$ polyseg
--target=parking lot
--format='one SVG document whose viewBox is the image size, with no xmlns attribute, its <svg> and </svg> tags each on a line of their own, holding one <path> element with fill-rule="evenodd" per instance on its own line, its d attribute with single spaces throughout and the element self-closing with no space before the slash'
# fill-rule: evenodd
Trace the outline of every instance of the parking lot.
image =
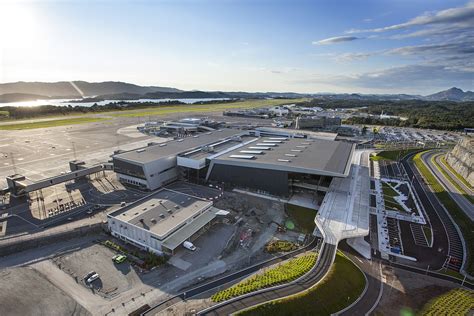
<svg viewBox="0 0 474 316">
<path fill-rule="evenodd" d="M 91 289 L 91 291 L 106 298 L 111 298 L 131 288 L 134 283 L 139 282 L 138 275 L 127 261 L 119 264 L 114 263 L 112 258 L 116 253 L 102 245 L 94 244 L 81 250 L 54 258 L 53 261 L 60 269 L 68 274 L 80 284 Z M 99 275 L 98 279 L 89 284 L 83 279 L 88 273 L 94 271 Z"/>
<path fill-rule="evenodd" d="M 75 301 L 67 294 L 55 286 L 45 278 L 42 274 L 31 268 L 27 267 L 22 268 L 4 269 L 0 271 L 0 312 L 1 316 L 26 315 L 91 315 L 86 309 Z"/>
<path fill-rule="evenodd" d="M 382 127 L 379 132 L 377 136 L 378 139 L 383 140 L 387 142 L 410 143 L 410 142 L 435 143 L 451 143 L 455 142 L 459 140 L 459 135 L 451 132 L 445 132 L 441 131 L 411 128 L 389 127 Z"/>
</svg>

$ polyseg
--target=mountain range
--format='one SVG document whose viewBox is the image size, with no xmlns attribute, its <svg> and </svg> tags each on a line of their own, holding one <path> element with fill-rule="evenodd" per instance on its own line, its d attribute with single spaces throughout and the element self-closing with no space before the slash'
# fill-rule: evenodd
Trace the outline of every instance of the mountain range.
<svg viewBox="0 0 474 316">
<path fill-rule="evenodd" d="M 170 87 L 148 86 L 141 86 L 129 83 L 108 81 L 95 83 L 83 81 L 63 81 L 54 83 L 40 82 L 17 82 L 0 84 L 0 103 L 36 100 L 40 99 L 83 99 L 82 101 L 92 102 L 104 100 L 113 100 L 162 99 L 185 99 L 194 98 L 198 99 L 209 98 L 295 98 L 308 97 L 324 99 L 343 100 L 355 99 L 360 100 L 417 100 L 440 101 L 454 101 L 458 102 L 469 101 L 474 101 L 474 91 L 464 91 L 455 87 L 426 96 L 402 94 L 343 94 L 313 93 L 273 92 L 232 92 L 210 91 L 186 91 Z"/>
</svg>

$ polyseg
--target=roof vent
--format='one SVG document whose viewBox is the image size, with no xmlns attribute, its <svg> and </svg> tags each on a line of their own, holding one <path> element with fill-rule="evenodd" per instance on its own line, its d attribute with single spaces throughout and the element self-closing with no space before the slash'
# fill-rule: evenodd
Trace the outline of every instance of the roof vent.
<svg viewBox="0 0 474 316">
<path fill-rule="evenodd" d="M 263 150 L 269 150 L 272 148 L 268 147 L 263 147 L 255 146 L 251 146 L 249 147 L 248 148 L 248 149 Z"/>
<path fill-rule="evenodd" d="M 241 159 L 253 159 L 256 157 L 253 155 L 231 155 L 228 157 L 232 158 Z"/>
<path fill-rule="evenodd" d="M 254 150 L 241 150 L 240 153 L 247 154 L 260 154 L 264 153 L 262 151 Z"/>
</svg>

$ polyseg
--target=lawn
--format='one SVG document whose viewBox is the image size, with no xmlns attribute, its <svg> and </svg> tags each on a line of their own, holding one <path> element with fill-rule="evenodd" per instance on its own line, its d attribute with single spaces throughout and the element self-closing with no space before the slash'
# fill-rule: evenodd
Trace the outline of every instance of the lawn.
<svg viewBox="0 0 474 316">
<path fill-rule="evenodd" d="M 393 150 L 383 151 L 379 152 L 376 156 L 371 156 L 371 160 L 375 161 L 384 160 L 390 160 L 395 161 L 402 158 L 408 154 L 419 150 L 419 148 L 410 148 L 412 149 L 397 150 Z"/>
<path fill-rule="evenodd" d="M 431 228 L 427 225 L 423 225 L 422 228 L 426 237 L 426 238 L 429 244 L 431 242 L 432 232 Z"/>
<path fill-rule="evenodd" d="M 426 151 L 416 154 L 413 158 L 413 162 L 425 180 L 439 200 L 443 204 L 459 227 L 466 243 L 466 248 L 468 252 L 467 256 L 466 271 L 473 276 L 474 273 L 474 263 L 472 259 L 472 249 L 474 249 L 474 232 L 472 229 L 472 222 L 459 207 L 449 194 L 442 186 L 424 163 L 422 159 L 422 156 Z"/>
<path fill-rule="evenodd" d="M 293 205 L 287 204 L 286 211 L 288 215 L 295 223 L 297 227 L 304 233 L 313 233 L 315 226 L 315 218 L 318 211 L 304 207 Z"/>
<path fill-rule="evenodd" d="M 453 289 L 447 293 L 433 299 L 426 304 L 418 315 L 424 315 L 428 316 L 435 315 L 469 315 L 474 307 L 474 292 L 469 290 L 463 289 Z"/>
<path fill-rule="evenodd" d="M 222 301 L 261 289 L 292 281 L 305 274 L 313 267 L 316 262 L 317 257 L 316 253 L 311 252 L 302 256 L 295 258 L 283 263 L 260 274 L 258 274 L 238 283 L 232 287 L 216 293 L 211 298 L 214 302 L 218 302 Z"/>
<path fill-rule="evenodd" d="M 183 105 L 161 106 L 139 110 L 128 110 L 111 114 L 112 116 L 119 117 L 134 117 L 151 116 L 172 114 L 181 113 L 185 114 L 188 113 L 202 113 L 238 109 L 244 109 L 275 106 L 279 105 L 296 103 L 305 101 L 307 99 L 272 99 L 268 100 L 249 100 L 234 102 L 223 103 L 207 104 Z"/>
<path fill-rule="evenodd" d="M 102 121 L 108 119 L 104 118 L 82 117 L 75 117 L 77 118 L 72 118 L 52 120 L 39 121 L 35 122 L 10 124 L 0 125 L 0 130 L 17 130 L 32 129 L 53 127 L 71 125 L 89 123 Z"/>
<path fill-rule="evenodd" d="M 382 187 L 384 198 L 385 206 L 389 208 L 390 209 L 395 209 L 402 212 L 406 212 L 406 210 L 393 198 L 399 195 L 398 194 L 388 183 L 382 182 Z"/>
<path fill-rule="evenodd" d="M 330 315 L 339 311 L 345 308 L 354 302 L 363 292 L 365 285 L 365 278 L 361 271 L 349 260 L 342 254 L 342 253 L 338 253 L 334 263 L 329 272 L 323 280 L 315 286 L 308 290 L 290 297 L 263 304 L 237 314 L 246 316 L 261 315 L 281 316 L 294 315 L 308 315 L 315 316 Z"/>
</svg>

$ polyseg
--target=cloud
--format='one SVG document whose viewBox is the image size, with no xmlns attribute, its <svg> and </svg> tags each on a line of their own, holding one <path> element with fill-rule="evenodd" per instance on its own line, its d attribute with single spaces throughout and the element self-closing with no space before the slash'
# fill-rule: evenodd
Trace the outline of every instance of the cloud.
<svg viewBox="0 0 474 316">
<path fill-rule="evenodd" d="M 366 59 L 373 56 L 415 56 L 421 58 L 425 64 L 435 60 L 439 63 L 439 62 L 443 60 L 447 63 L 453 60 L 457 61 L 459 66 L 459 61 L 463 61 L 469 64 L 469 60 L 474 60 L 474 36 L 468 35 L 459 38 L 453 42 L 446 42 L 431 44 L 407 46 L 369 52 L 354 52 L 339 54 L 333 54 L 330 58 L 338 62 L 348 62 Z"/>
<path fill-rule="evenodd" d="M 471 1 L 464 6 L 456 8 L 452 8 L 436 12 L 429 12 L 414 18 L 406 22 L 378 28 L 366 29 L 352 29 L 346 32 L 347 34 L 366 33 L 381 32 L 405 29 L 417 26 L 424 26 L 444 24 L 457 24 L 461 26 L 472 25 L 474 22 L 474 1 Z"/>
<path fill-rule="evenodd" d="M 340 43 L 344 42 L 348 42 L 356 40 L 361 39 L 361 38 L 353 36 L 337 36 L 339 37 L 334 37 L 323 39 L 324 40 L 314 41 L 311 43 L 314 45 L 327 45 Z"/>
<path fill-rule="evenodd" d="M 333 59 L 338 62 L 350 62 L 360 60 L 364 60 L 374 55 L 378 54 L 378 52 L 366 52 L 368 53 L 360 52 L 356 52 L 352 53 L 347 53 L 336 55 Z"/>
<path fill-rule="evenodd" d="M 340 86 L 354 87 L 382 91 L 387 91 L 400 92 L 400 90 L 409 91 L 413 93 L 419 93 L 419 91 L 433 91 L 433 89 L 443 89 L 449 86 L 456 86 L 468 88 L 472 86 L 472 79 L 474 75 L 474 69 L 462 69 L 437 65 L 425 64 L 427 65 L 408 65 L 399 67 L 395 67 L 364 73 L 351 75 L 325 76 L 316 74 L 304 79 L 298 81 L 298 83 L 309 84 L 326 84 Z"/>
</svg>

